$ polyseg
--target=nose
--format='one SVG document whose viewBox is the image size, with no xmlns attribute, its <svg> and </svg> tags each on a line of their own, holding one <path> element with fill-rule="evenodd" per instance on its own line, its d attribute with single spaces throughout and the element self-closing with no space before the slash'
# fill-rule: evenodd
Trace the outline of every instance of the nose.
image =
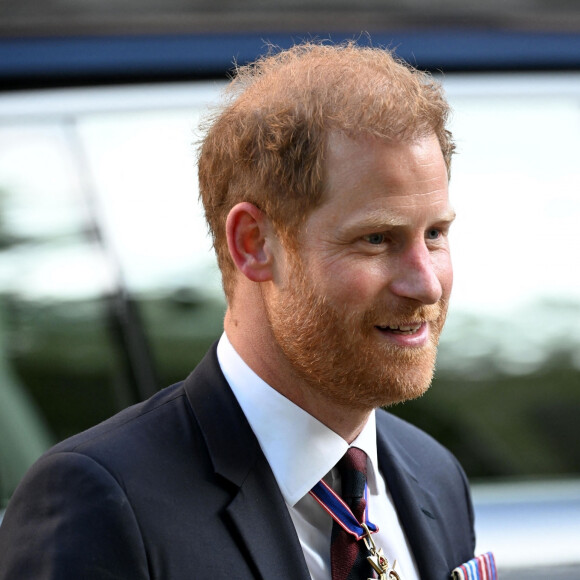
<svg viewBox="0 0 580 580">
<path fill-rule="evenodd" d="M 390 284 L 391 291 L 398 296 L 414 300 L 424 304 L 434 304 L 440 300 L 443 294 L 443 289 L 440 277 L 440 271 L 442 267 L 451 268 L 448 256 L 445 257 L 446 266 L 441 265 L 441 257 L 433 255 L 426 246 L 423 240 L 413 244 L 403 250 L 399 255 L 398 263 Z"/>
</svg>

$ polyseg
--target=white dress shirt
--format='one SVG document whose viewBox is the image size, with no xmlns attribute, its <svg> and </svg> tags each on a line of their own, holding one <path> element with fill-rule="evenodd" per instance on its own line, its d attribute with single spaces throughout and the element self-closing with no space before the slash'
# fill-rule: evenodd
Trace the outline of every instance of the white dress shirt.
<svg viewBox="0 0 580 580">
<path fill-rule="evenodd" d="M 330 580 L 330 543 L 332 519 L 308 493 L 322 478 L 336 490 L 340 492 L 340 478 L 335 466 L 350 446 L 344 439 L 264 382 L 239 356 L 224 333 L 219 341 L 217 353 L 221 369 L 249 422 L 270 465 L 293 520 L 312 580 Z M 405 580 L 419 580 L 416 565 L 383 477 L 378 469 L 375 415 L 373 411 L 364 429 L 352 444 L 367 453 L 368 508 L 369 520 L 379 527 L 379 532 L 372 536 L 378 548 L 382 548 L 389 562 L 397 561 L 397 569 Z"/>
</svg>

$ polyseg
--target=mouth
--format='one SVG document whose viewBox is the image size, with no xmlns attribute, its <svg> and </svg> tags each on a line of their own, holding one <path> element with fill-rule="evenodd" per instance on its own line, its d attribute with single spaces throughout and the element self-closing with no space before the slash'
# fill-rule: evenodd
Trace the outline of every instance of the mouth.
<svg viewBox="0 0 580 580">
<path fill-rule="evenodd" d="M 387 332 L 400 335 L 413 335 L 418 333 L 423 326 L 425 324 L 421 322 L 414 322 L 412 323 L 396 325 L 377 325 L 376 328 L 383 332 Z"/>
</svg>

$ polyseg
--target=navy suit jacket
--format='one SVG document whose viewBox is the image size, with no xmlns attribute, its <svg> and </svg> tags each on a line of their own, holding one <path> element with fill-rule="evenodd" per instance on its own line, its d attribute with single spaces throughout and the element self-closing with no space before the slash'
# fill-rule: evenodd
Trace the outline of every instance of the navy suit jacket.
<svg viewBox="0 0 580 580">
<path fill-rule="evenodd" d="M 218 365 L 215 346 L 185 381 L 159 392 L 149 400 L 129 408 L 101 424 L 58 444 L 37 461 L 22 481 L 9 504 L 0 532 L 0 580 L 100 580 L 111 579 L 136 580 L 249 579 L 306 580 L 310 578 L 292 521 L 272 473 L 256 439 Z M 422 580 L 447 580 L 453 567 L 473 557 L 474 541 L 472 507 L 465 475 L 454 457 L 425 433 L 381 410 L 377 416 L 379 462 L 417 562 Z"/>
</svg>

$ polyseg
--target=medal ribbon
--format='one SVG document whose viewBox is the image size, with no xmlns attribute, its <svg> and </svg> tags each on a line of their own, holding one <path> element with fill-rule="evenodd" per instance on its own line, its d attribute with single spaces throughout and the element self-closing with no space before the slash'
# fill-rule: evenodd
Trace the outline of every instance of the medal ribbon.
<svg viewBox="0 0 580 580">
<path fill-rule="evenodd" d="M 348 533 L 354 536 L 357 541 L 362 539 L 368 535 L 367 531 L 363 528 L 350 509 L 346 504 L 325 482 L 321 480 L 309 492 L 328 514 Z M 368 520 L 368 501 L 364 513 L 365 524 L 372 534 L 378 532 L 379 528 Z M 365 484 L 364 496 L 367 501 L 367 485 Z"/>
<path fill-rule="evenodd" d="M 498 576 L 494 557 L 493 553 L 489 552 L 470 560 L 464 564 L 454 569 L 452 574 L 453 580 L 497 580 Z"/>
</svg>

